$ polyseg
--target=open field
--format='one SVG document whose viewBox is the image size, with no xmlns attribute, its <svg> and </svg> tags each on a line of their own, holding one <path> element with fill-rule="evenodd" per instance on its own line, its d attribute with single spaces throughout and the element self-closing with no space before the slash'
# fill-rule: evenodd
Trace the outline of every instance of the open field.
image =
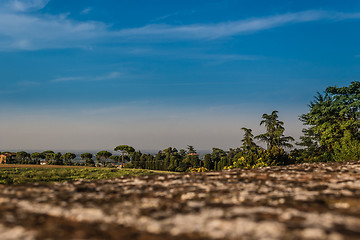
<svg viewBox="0 0 360 240">
<path fill-rule="evenodd" d="M 48 169 L 55 168 L 90 168 L 95 168 L 93 167 L 75 166 L 56 165 L 44 165 L 26 164 L 0 164 L 0 169 L 3 168 L 44 168 Z"/>
<path fill-rule="evenodd" d="M 36 183 L 56 182 L 67 181 L 73 181 L 81 179 L 87 179 L 91 180 L 106 179 L 117 178 L 127 176 L 139 176 L 164 173 L 170 173 L 166 172 L 138 169 L 128 169 L 106 168 L 99 168 L 75 166 L 66 166 L 44 165 L 12 165 L 2 164 L 0 167 L 0 184 L 13 184 Z"/>
</svg>

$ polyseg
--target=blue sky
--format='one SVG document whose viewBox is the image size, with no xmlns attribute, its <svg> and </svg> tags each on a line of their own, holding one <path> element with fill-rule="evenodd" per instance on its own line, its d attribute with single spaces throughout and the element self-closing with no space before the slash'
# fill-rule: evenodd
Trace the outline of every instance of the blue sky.
<svg viewBox="0 0 360 240">
<path fill-rule="evenodd" d="M 262 114 L 277 110 L 290 135 L 299 137 L 302 126 L 297 117 L 308 110 L 307 105 L 316 93 L 331 85 L 343 86 L 360 78 L 360 1 L 293 1 L 208 0 L 185 1 L 57 0 L 3 0 L 0 4 L 0 110 L 0 150 L 23 149 L 111 149 L 117 145 L 128 144 L 138 149 L 162 149 L 168 146 L 183 148 L 187 145 L 194 145 L 196 149 L 226 148 L 239 146 L 242 134 L 240 127 L 251 127 L 256 134 L 262 132 L 264 128 L 258 126 Z"/>
</svg>

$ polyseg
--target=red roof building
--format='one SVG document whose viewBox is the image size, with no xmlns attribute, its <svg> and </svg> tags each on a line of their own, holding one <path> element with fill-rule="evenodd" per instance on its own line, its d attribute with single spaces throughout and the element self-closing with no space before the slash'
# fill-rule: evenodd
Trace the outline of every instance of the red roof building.
<svg viewBox="0 0 360 240">
<path fill-rule="evenodd" d="M 0 164 L 7 163 L 7 161 L 8 161 L 15 158 L 16 154 L 14 153 L 4 153 L 0 155 Z"/>
<path fill-rule="evenodd" d="M 196 153 L 190 153 L 187 155 L 194 156 L 198 156 L 198 154 Z"/>
</svg>

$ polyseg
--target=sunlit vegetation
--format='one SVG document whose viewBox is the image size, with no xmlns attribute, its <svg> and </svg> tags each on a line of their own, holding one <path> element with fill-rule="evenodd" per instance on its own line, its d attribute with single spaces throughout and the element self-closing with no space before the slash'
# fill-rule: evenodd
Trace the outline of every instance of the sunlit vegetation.
<svg viewBox="0 0 360 240">
<path fill-rule="evenodd" d="M 304 136 L 302 136 L 299 145 L 306 147 L 298 152 L 301 160 L 308 161 L 333 161 L 356 160 L 360 159 L 360 108 L 360 82 L 356 81 L 351 83 L 349 87 L 329 87 L 322 93 L 318 93 L 314 100 L 309 104 L 310 110 L 308 113 L 301 115 L 300 120 L 308 127 L 303 130 Z"/>
<path fill-rule="evenodd" d="M 66 167 L 61 168 L 53 166 L 55 167 L 33 167 L 21 168 L 17 167 L 7 168 L 0 168 L 0 184 L 15 184 L 36 183 L 34 182 L 41 183 L 57 182 L 66 181 L 73 181 L 81 179 L 89 179 L 93 180 L 104 179 L 116 178 L 124 176 L 134 176 L 149 175 L 154 174 L 157 172 L 146 170 L 125 169 L 105 168 L 75 168 L 71 167 L 65 168 Z"/>
</svg>

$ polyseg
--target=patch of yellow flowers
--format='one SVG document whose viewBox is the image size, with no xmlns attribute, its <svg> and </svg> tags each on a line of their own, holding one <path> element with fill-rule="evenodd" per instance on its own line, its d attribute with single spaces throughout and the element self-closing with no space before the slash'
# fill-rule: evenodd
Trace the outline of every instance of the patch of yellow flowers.
<svg viewBox="0 0 360 240">
<path fill-rule="evenodd" d="M 198 168 L 190 168 L 189 171 L 193 173 L 198 172 L 206 172 L 210 171 L 206 168 L 204 167 L 200 167 Z"/>
<path fill-rule="evenodd" d="M 241 156 L 238 160 L 233 162 L 233 165 L 227 166 L 224 167 L 225 170 L 230 169 L 236 168 L 251 169 L 255 168 L 264 167 L 268 166 L 269 165 L 265 162 L 264 162 L 262 158 L 255 160 L 255 162 L 251 162 L 245 159 L 245 157 Z"/>
</svg>

